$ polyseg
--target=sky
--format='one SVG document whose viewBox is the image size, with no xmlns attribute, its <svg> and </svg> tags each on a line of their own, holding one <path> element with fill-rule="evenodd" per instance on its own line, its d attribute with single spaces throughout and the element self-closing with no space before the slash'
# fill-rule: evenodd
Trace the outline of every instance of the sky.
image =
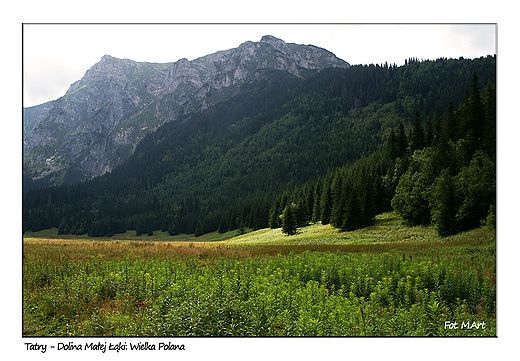
<svg viewBox="0 0 520 361">
<path fill-rule="evenodd" d="M 361 64 L 380 64 L 385 63 L 401 65 L 410 57 L 433 60 L 441 57 L 452 58 L 474 58 L 496 53 L 496 25 L 492 23 L 466 24 L 311 24 L 143 24 L 40 24 L 23 24 L 23 103 L 25 107 L 37 105 L 63 96 L 71 84 L 81 78 L 85 72 L 107 54 L 119 58 L 150 62 L 174 62 L 182 58 L 190 60 L 221 50 L 233 49 L 246 41 L 259 41 L 263 35 L 272 35 L 288 43 L 311 44 L 328 50 L 352 65 Z"/>
</svg>

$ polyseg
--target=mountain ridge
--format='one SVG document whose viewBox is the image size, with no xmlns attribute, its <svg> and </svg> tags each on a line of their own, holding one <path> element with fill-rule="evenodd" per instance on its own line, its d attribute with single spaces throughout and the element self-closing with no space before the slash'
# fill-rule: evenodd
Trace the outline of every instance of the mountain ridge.
<svg viewBox="0 0 520 361">
<path fill-rule="evenodd" d="M 42 180 L 49 185 L 65 184 L 98 176 L 110 171 L 130 156 L 139 142 L 146 134 L 167 122 L 178 120 L 181 115 L 195 111 L 204 111 L 210 106 L 234 95 L 245 81 L 258 75 L 258 70 L 267 68 L 285 71 L 295 76 L 304 77 L 327 67 L 349 67 L 350 65 L 325 49 L 307 45 L 289 44 L 272 36 L 263 36 L 259 42 L 246 41 L 235 48 L 213 53 L 190 61 L 184 58 L 172 63 L 158 63 L 138 62 L 128 59 L 120 59 L 107 55 L 89 69 L 82 78 L 71 85 L 64 96 L 54 101 L 45 116 L 37 122 L 28 134 L 24 133 L 24 171 L 34 180 Z"/>
</svg>

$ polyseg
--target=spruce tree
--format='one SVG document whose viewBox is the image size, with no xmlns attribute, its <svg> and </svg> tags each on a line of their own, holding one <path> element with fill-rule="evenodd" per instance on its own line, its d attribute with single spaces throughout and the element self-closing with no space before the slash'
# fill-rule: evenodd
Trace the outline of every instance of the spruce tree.
<svg viewBox="0 0 520 361">
<path fill-rule="evenodd" d="M 320 220 L 321 212 L 321 181 L 317 181 L 315 188 L 315 192 L 313 208 L 312 217 L 311 222 L 316 222 Z"/>
<path fill-rule="evenodd" d="M 459 139 L 459 125 L 457 121 L 457 118 L 455 114 L 455 110 L 452 102 L 450 100 L 446 113 L 446 117 L 445 122 L 444 131 L 448 140 L 451 140 L 455 142 Z"/>
<path fill-rule="evenodd" d="M 406 157 L 407 155 L 408 141 L 403 123 L 399 123 L 398 127 L 397 138 L 398 153 L 397 156 L 402 159 Z"/>
<path fill-rule="evenodd" d="M 168 230 L 168 234 L 171 236 L 174 236 L 179 234 L 179 232 L 177 230 L 176 225 L 173 221 L 169 226 Z"/>
<path fill-rule="evenodd" d="M 472 76 L 471 87 L 471 93 L 469 99 L 469 116 L 471 124 L 471 129 L 473 129 L 474 134 L 477 140 L 478 141 L 482 135 L 483 130 L 483 126 L 485 118 L 484 109 L 482 102 L 479 80 L 476 71 L 474 71 Z"/>
<path fill-rule="evenodd" d="M 331 189 L 332 199 L 332 206 L 330 220 L 331 225 L 337 228 L 341 228 L 343 221 L 344 210 L 345 204 L 345 192 L 343 188 L 342 179 L 342 174 L 339 172 L 337 172 L 332 183 Z"/>
<path fill-rule="evenodd" d="M 372 170 L 369 164 L 362 167 L 361 173 L 358 177 L 358 187 L 360 190 L 360 194 L 362 217 L 361 226 L 364 227 L 368 226 L 372 224 L 376 213 L 376 198 L 375 200 L 376 193 L 375 180 L 373 176 Z"/>
<path fill-rule="evenodd" d="M 455 185 L 454 178 L 449 174 L 449 170 L 445 169 L 442 173 L 436 180 L 433 187 L 430 199 L 430 203 L 432 222 L 442 238 L 458 232 L 458 228 L 456 216 L 458 206 L 457 203 L 457 199 L 455 196 Z"/>
<path fill-rule="evenodd" d="M 462 144 L 462 155 L 464 160 L 464 164 L 468 165 L 476 151 L 482 148 L 482 141 L 485 116 L 480 91 L 479 81 L 476 72 L 474 72 L 471 81 L 471 92 L 465 97 L 466 101 L 463 105 L 461 114 L 462 118 L 462 136 L 464 137 L 464 141 Z"/>
<path fill-rule="evenodd" d="M 290 236 L 296 234 L 297 230 L 297 226 L 295 214 L 295 207 L 296 207 L 292 202 L 291 204 L 287 204 L 283 211 L 281 216 L 280 217 L 282 225 L 282 232 Z"/>
<path fill-rule="evenodd" d="M 432 137 L 430 146 L 435 147 L 436 147 L 441 136 L 444 132 L 443 130 L 443 126 L 441 124 L 441 118 L 439 106 L 437 106 L 437 108 L 433 123 L 432 130 Z"/>
<path fill-rule="evenodd" d="M 417 109 L 415 113 L 412 131 L 411 132 L 410 146 L 412 154 L 416 150 L 424 149 L 425 143 L 425 137 L 423 128 L 421 122 L 419 110 Z"/>
<path fill-rule="evenodd" d="M 489 156 L 492 161 L 496 163 L 496 99 L 495 88 L 491 87 L 491 83 L 488 81 L 485 92 L 484 99 L 484 108 L 485 118 L 483 130 L 483 138 L 482 143 L 483 149 Z"/>
<path fill-rule="evenodd" d="M 357 229 L 362 226 L 363 218 L 361 208 L 361 203 L 359 197 L 359 192 L 358 187 L 354 186 L 349 188 L 348 200 L 347 200 L 345 217 L 344 217 L 342 229 L 346 231 L 352 231 Z"/>
<path fill-rule="evenodd" d="M 326 225 L 330 223 L 330 220 L 332 205 L 331 193 L 330 184 L 324 184 L 323 191 L 321 198 L 321 218 L 322 224 Z"/>
<path fill-rule="evenodd" d="M 154 231 L 153 223 L 152 219 L 149 219 L 146 225 L 146 229 L 147 233 L 148 236 L 152 236 Z"/>
<path fill-rule="evenodd" d="M 229 226 L 227 222 L 227 218 L 226 216 L 222 216 L 220 220 L 218 228 L 218 232 L 221 234 L 225 233 L 229 230 Z"/>
<path fill-rule="evenodd" d="M 136 236 L 138 237 L 142 235 L 143 233 L 143 224 L 142 220 L 138 220 L 136 226 L 135 230 L 136 232 Z M 90 231 L 89 229 L 89 233 L 90 235 Z"/>
<path fill-rule="evenodd" d="M 387 150 L 389 154 L 391 159 L 394 160 L 399 156 L 399 149 L 397 141 L 397 138 L 393 127 L 392 126 L 387 142 Z"/>
<path fill-rule="evenodd" d="M 433 145 L 434 131 L 433 125 L 431 119 L 428 115 L 426 127 L 425 142 L 425 146 L 428 147 L 432 146 Z"/>
</svg>

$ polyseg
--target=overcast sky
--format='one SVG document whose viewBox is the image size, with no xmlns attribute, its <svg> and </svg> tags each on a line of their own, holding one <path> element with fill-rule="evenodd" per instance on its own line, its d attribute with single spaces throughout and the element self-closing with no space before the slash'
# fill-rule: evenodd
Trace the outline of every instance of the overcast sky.
<svg viewBox="0 0 520 361">
<path fill-rule="evenodd" d="M 386 62 L 402 65 L 407 58 L 414 57 L 433 60 L 440 57 L 455 58 L 461 57 L 473 58 L 496 53 L 496 26 L 492 24 L 335 24 L 307 24 L 303 25 L 287 24 L 280 25 L 270 24 L 231 25 L 171 24 L 106 25 L 92 24 L 24 24 L 23 29 L 23 47 L 24 107 L 33 106 L 63 96 L 70 85 L 81 78 L 87 70 L 107 54 L 120 58 L 151 62 L 174 62 L 182 58 L 193 59 L 218 51 L 237 47 L 245 41 L 259 41 L 263 35 L 272 35 L 289 43 L 310 44 L 325 48 L 352 65 L 359 64 L 380 64 Z"/>
</svg>

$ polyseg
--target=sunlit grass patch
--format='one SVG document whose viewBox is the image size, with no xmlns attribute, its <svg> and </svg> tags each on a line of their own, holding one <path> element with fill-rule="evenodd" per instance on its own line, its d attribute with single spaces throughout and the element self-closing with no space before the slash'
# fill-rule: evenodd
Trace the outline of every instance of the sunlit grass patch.
<svg viewBox="0 0 520 361">
<path fill-rule="evenodd" d="M 223 242 L 234 244 L 238 243 L 259 244 L 347 244 L 389 242 L 411 242 L 438 241 L 440 238 L 432 226 L 405 226 L 399 216 L 392 212 L 388 212 L 375 217 L 374 225 L 364 228 L 349 232 L 343 232 L 329 225 L 324 225 L 319 222 L 311 224 L 305 227 L 301 227 L 295 235 L 287 236 L 282 233 L 280 228 L 276 229 L 264 229 L 231 238 Z"/>
</svg>

